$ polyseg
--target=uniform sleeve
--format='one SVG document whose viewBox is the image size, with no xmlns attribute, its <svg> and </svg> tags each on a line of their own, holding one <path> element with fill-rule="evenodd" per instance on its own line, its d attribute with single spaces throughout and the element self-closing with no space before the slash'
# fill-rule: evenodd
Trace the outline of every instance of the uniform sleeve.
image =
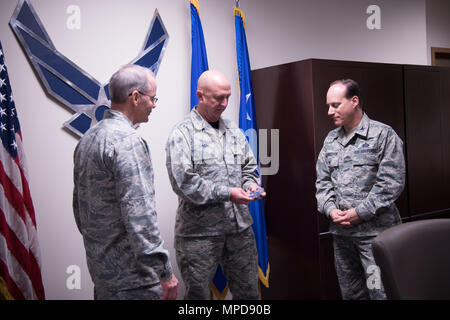
<svg viewBox="0 0 450 320">
<path fill-rule="evenodd" d="M 74 215 L 75 220 L 78 230 L 82 233 L 80 217 L 79 198 L 79 189 L 78 191 L 79 181 L 78 183 L 79 176 L 77 163 L 78 155 L 78 145 L 74 153 L 74 163 L 73 176 L 74 182 L 73 197 L 72 204 Z"/>
<path fill-rule="evenodd" d="M 169 258 L 168 252 L 163 247 L 163 241 L 158 228 L 154 197 L 155 196 L 153 178 L 153 171 L 149 152 L 145 141 L 136 136 L 124 140 L 119 146 L 114 149 L 113 160 L 113 167 L 114 177 L 116 181 L 116 195 L 120 205 L 121 213 L 123 222 L 129 237 L 129 242 L 133 249 L 136 258 L 142 267 L 150 272 L 152 268 L 162 281 L 168 281 L 172 275 L 172 269 Z"/>
<path fill-rule="evenodd" d="M 174 191 L 178 196 L 197 205 L 207 204 L 217 202 L 221 202 L 230 200 L 231 188 L 225 184 L 218 184 L 204 178 L 194 171 L 193 162 L 191 158 L 191 140 L 188 135 L 183 133 L 180 129 L 176 128 L 172 133 L 169 138 L 166 145 L 166 166 L 171 184 Z"/>
<path fill-rule="evenodd" d="M 319 212 L 325 214 L 328 218 L 331 211 L 337 208 L 335 201 L 336 198 L 335 193 L 334 186 L 331 179 L 331 174 L 325 158 L 325 150 L 323 147 L 317 159 L 316 170 L 317 174 L 316 187 L 316 195 L 318 210 Z"/>
<path fill-rule="evenodd" d="M 390 207 L 400 195 L 404 188 L 405 184 L 405 164 L 403 150 L 403 143 L 396 133 L 391 128 L 387 133 L 381 144 L 381 154 L 382 156 L 379 165 L 375 183 L 372 188 L 367 197 L 355 208 L 358 215 L 364 220 L 369 220 L 373 218 L 379 209 Z"/>
<path fill-rule="evenodd" d="M 257 161 L 247 140 L 243 134 L 241 134 L 240 142 L 243 147 L 244 151 L 244 157 L 241 168 L 242 182 L 242 189 L 246 191 L 254 184 L 260 185 L 259 181 L 261 180 L 259 175 Z"/>
</svg>

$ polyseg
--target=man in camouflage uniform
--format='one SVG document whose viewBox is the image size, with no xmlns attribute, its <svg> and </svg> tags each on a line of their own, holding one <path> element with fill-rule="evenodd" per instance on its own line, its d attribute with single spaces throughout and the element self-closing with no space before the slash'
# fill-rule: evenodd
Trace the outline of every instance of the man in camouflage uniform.
<svg viewBox="0 0 450 320">
<path fill-rule="evenodd" d="M 371 244 L 374 238 L 384 230 L 401 223 L 400 215 L 394 202 L 402 192 L 405 182 L 405 166 L 402 141 L 391 127 L 371 119 L 362 111 L 359 86 L 354 80 L 337 80 L 331 84 L 327 94 L 328 115 L 332 118 L 337 128 L 331 131 L 326 138 L 317 161 L 316 197 L 318 204 L 318 210 L 330 219 L 330 231 L 333 236 L 335 266 L 343 298 L 348 299 L 386 299 L 385 294 L 373 256 Z"/>
<path fill-rule="evenodd" d="M 122 68 L 112 76 L 110 83 L 111 110 L 106 111 L 104 119 L 85 134 L 77 145 L 74 155 L 74 182 L 73 205 L 75 219 L 79 230 L 83 236 L 89 271 L 95 286 L 94 291 L 94 299 L 176 299 L 178 282 L 173 274 L 168 252 L 163 248 L 163 244 L 157 224 L 154 196 L 153 172 L 149 149 L 146 142 L 140 137 L 134 127 L 138 123 L 146 122 L 156 102 L 156 82 L 150 70 L 134 65 Z"/>
<path fill-rule="evenodd" d="M 258 299 L 257 249 L 253 232 L 251 226 L 253 222 L 248 207 L 249 201 L 256 200 L 247 192 L 255 192 L 258 188 L 259 177 L 255 172 L 257 164 L 250 147 L 242 131 L 232 122 L 221 117 L 222 113 L 228 105 L 228 100 L 231 93 L 230 84 L 224 75 L 215 71 L 207 71 L 199 77 L 197 95 L 199 103 L 183 121 L 176 126 L 169 137 L 166 147 L 167 159 L 166 164 L 173 190 L 179 198 L 175 229 L 175 245 L 177 260 L 186 288 L 185 299 L 209 299 L 210 285 L 219 263 L 222 265 L 233 299 Z M 266 196 L 264 193 L 256 199 Z"/>
</svg>

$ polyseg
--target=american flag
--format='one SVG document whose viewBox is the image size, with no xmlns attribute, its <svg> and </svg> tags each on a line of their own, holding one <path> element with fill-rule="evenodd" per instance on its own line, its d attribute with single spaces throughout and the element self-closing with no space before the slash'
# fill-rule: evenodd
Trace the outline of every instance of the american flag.
<svg viewBox="0 0 450 320">
<path fill-rule="evenodd" d="M 45 296 L 40 267 L 40 258 L 35 215 L 27 179 L 27 172 L 24 164 L 25 160 L 22 145 L 22 138 L 17 114 L 7 71 L 4 60 L 4 54 L 0 42 L 0 134 L 2 145 L 0 149 L 0 299 L 30 300 L 35 299 L 44 300 Z"/>
</svg>

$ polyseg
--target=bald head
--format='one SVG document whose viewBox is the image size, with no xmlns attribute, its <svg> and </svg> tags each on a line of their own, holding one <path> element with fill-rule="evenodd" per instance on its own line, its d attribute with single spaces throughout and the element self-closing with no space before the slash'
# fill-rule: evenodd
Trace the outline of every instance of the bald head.
<svg viewBox="0 0 450 320">
<path fill-rule="evenodd" d="M 220 72 L 212 70 L 204 72 L 199 78 L 197 88 L 198 105 L 197 110 L 204 119 L 209 122 L 215 122 L 219 120 L 221 114 L 226 108 L 228 104 L 228 100 L 231 94 L 231 88 L 230 83 L 226 76 Z"/>
<path fill-rule="evenodd" d="M 213 70 L 209 70 L 207 71 L 206 71 L 199 77 L 198 82 L 197 88 L 198 90 L 209 91 L 213 90 L 215 86 L 230 86 L 230 84 L 228 80 L 225 75 L 218 71 Z"/>
</svg>

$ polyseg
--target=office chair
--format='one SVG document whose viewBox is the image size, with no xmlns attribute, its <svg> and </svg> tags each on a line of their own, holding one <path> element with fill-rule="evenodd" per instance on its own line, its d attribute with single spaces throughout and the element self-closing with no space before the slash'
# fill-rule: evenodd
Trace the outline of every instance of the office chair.
<svg viewBox="0 0 450 320">
<path fill-rule="evenodd" d="M 450 219 L 432 219 L 410 222 L 395 226 L 383 232 L 376 237 L 372 244 L 375 260 L 381 271 L 381 277 L 388 299 L 413 300 L 440 299 L 450 299 Z"/>
</svg>

